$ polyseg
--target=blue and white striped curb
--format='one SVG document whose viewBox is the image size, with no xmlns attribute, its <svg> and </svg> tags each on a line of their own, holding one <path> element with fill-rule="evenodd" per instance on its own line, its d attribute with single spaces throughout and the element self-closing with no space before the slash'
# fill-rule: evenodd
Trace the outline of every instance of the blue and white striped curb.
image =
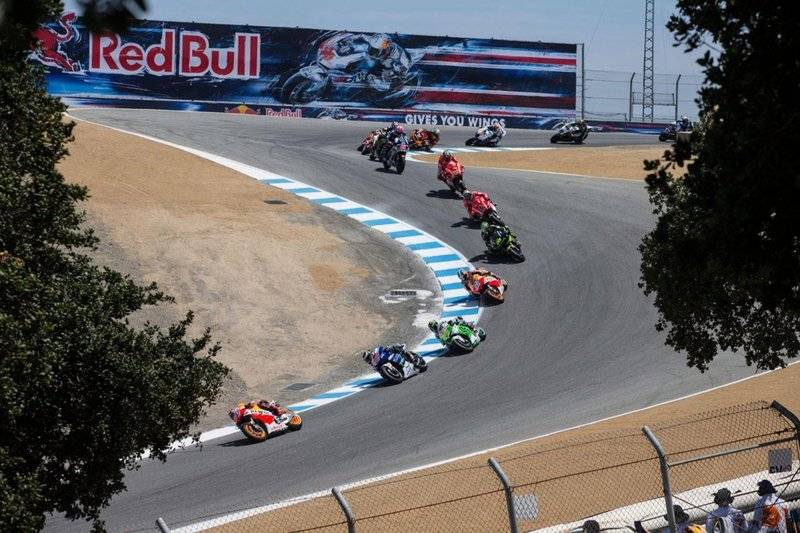
<svg viewBox="0 0 800 533">
<path fill-rule="evenodd" d="M 273 175 L 265 178 L 256 178 L 262 183 L 273 186 L 334 210 L 386 235 L 402 244 L 421 259 L 432 271 L 440 285 L 443 297 L 443 307 L 440 318 L 444 319 L 459 316 L 471 321 L 476 321 L 481 313 L 479 301 L 464 289 L 458 276 L 460 270 L 474 268 L 461 253 L 426 232 L 388 215 L 345 198 L 295 180 L 281 176 Z M 349 396 L 380 383 L 383 379 L 374 371 L 354 379 L 341 386 L 290 406 L 295 412 L 302 412 Z M 431 334 L 413 349 L 429 361 L 442 355 L 445 351 L 443 345 Z"/>
<path fill-rule="evenodd" d="M 463 287 L 458 276 L 458 270 L 474 268 L 461 253 L 422 230 L 381 212 L 304 183 L 249 165 L 207 152 L 138 133 L 70 116 L 71 118 L 142 138 L 190 153 L 246 175 L 264 184 L 276 187 L 334 210 L 382 233 L 404 245 L 430 268 L 440 284 L 443 295 L 443 308 L 440 318 L 461 316 L 470 321 L 477 321 L 481 314 L 480 302 L 471 296 Z M 341 386 L 288 407 L 297 412 L 303 412 L 345 398 L 377 384 L 382 380 L 378 373 L 372 372 L 351 380 Z M 442 355 L 445 349 L 431 334 L 413 350 L 429 361 Z M 204 442 L 238 432 L 237 426 L 230 425 L 205 432 L 200 436 L 199 441 Z M 190 438 L 172 444 L 169 449 L 178 449 L 193 443 Z"/>
</svg>

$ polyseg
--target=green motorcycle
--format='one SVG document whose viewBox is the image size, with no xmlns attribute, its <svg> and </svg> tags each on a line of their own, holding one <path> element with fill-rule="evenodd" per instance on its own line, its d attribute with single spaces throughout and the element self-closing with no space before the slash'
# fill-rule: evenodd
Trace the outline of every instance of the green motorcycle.
<svg viewBox="0 0 800 533">
<path fill-rule="evenodd" d="M 486 332 L 481 328 L 476 328 L 472 327 L 462 320 L 457 320 L 445 322 L 440 329 L 440 325 L 437 321 L 433 320 L 429 322 L 429 327 L 443 344 L 451 351 L 471 352 L 486 338 Z"/>
<path fill-rule="evenodd" d="M 521 246 L 515 234 L 505 225 L 492 224 L 484 220 L 481 226 L 481 235 L 486 245 L 490 255 L 506 255 L 516 262 L 521 262 L 525 261 L 525 257 L 522 251 Z"/>
</svg>

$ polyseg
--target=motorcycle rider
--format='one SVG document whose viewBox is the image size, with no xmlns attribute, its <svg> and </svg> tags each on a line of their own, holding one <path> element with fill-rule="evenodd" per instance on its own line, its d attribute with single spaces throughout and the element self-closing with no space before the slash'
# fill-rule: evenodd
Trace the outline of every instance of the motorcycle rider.
<svg viewBox="0 0 800 533">
<path fill-rule="evenodd" d="M 439 321 L 435 320 L 431 320 L 428 322 L 428 326 L 438 340 L 442 341 L 442 332 L 449 326 L 465 325 L 473 331 L 477 330 L 474 322 L 466 322 L 461 315 L 452 319 Z"/>
<path fill-rule="evenodd" d="M 415 129 L 411 137 L 419 143 L 422 146 L 429 151 L 432 146 L 438 143 L 440 136 L 440 129 L 431 130 L 421 129 Z"/>
<path fill-rule="evenodd" d="M 493 254 L 502 253 L 507 240 L 514 233 L 506 226 L 501 226 L 496 224 L 492 224 L 485 220 L 481 225 L 481 235 L 486 245 L 489 252 Z"/>
<path fill-rule="evenodd" d="M 692 131 L 693 127 L 692 123 L 686 115 L 683 115 L 679 121 L 676 121 L 675 126 L 677 131 Z"/>
<path fill-rule="evenodd" d="M 459 272 L 459 277 L 461 278 L 462 282 L 467 290 L 474 295 L 480 295 L 481 281 L 485 276 L 492 276 L 500 279 L 499 277 L 488 270 L 482 269 L 468 270 L 464 269 Z"/>
<path fill-rule="evenodd" d="M 392 147 L 402 143 L 408 144 L 408 139 L 403 126 L 399 125 L 392 130 L 387 135 L 384 143 L 379 154 L 381 160 L 385 159 L 388 155 Z"/>
<path fill-rule="evenodd" d="M 370 154 L 370 159 L 372 160 L 381 153 L 381 149 L 386 142 L 389 135 L 393 133 L 400 125 L 397 121 L 393 121 L 388 127 L 380 129 L 377 138 L 373 144 L 371 153 Z"/>
<path fill-rule="evenodd" d="M 493 142 L 498 143 L 506 134 L 505 129 L 501 126 L 499 122 L 495 122 L 490 125 L 479 128 L 476 133 L 479 138 L 484 138 L 488 142 Z"/>
<path fill-rule="evenodd" d="M 448 177 L 453 178 L 460 175 L 463 178 L 464 167 L 450 149 L 444 151 L 438 160 L 438 168 L 437 179 L 446 183 Z"/>
<path fill-rule="evenodd" d="M 243 405 L 247 408 L 250 409 L 257 407 L 263 410 L 270 411 L 274 416 L 279 416 L 285 413 L 285 409 L 277 402 L 272 400 L 261 398 L 263 399 L 253 400 Z"/>
<path fill-rule="evenodd" d="M 479 219 L 483 214 L 482 207 L 492 202 L 486 193 L 477 191 L 464 190 L 462 194 L 463 200 L 463 204 L 468 212 L 470 219 Z"/>
<path fill-rule="evenodd" d="M 361 355 L 362 359 L 373 368 L 376 367 L 381 358 L 381 355 L 385 352 L 401 354 L 408 362 L 413 364 L 414 362 L 413 358 L 408 354 L 403 344 L 393 344 L 395 345 L 386 346 L 380 345 L 372 350 L 363 351 Z"/>
</svg>

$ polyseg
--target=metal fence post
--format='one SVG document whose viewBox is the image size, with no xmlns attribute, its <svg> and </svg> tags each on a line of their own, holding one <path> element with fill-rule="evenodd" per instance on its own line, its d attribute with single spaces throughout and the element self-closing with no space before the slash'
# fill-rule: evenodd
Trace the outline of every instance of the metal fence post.
<svg viewBox="0 0 800 533">
<path fill-rule="evenodd" d="M 158 517 L 155 523 L 161 533 L 171 533 L 169 528 L 165 522 L 162 517 Z"/>
<path fill-rule="evenodd" d="M 581 119 L 583 120 L 585 117 L 585 87 L 586 83 L 585 74 L 585 43 L 581 43 Z"/>
<path fill-rule="evenodd" d="M 633 107 L 634 103 L 633 94 L 633 84 L 635 76 L 635 71 L 631 76 L 629 84 L 629 120 L 633 122 Z"/>
<path fill-rule="evenodd" d="M 771 408 L 777 410 L 781 415 L 792 423 L 796 431 L 796 435 L 798 439 L 798 443 L 800 444 L 800 418 L 791 411 L 777 401 L 773 401 L 770 405 Z"/>
<path fill-rule="evenodd" d="M 516 511 L 513 496 L 512 487 L 505 473 L 499 464 L 494 458 L 489 458 L 488 463 L 497 475 L 503 486 L 505 494 L 509 519 L 510 529 L 511 533 L 518 533 L 518 527 L 516 521 Z"/>
<path fill-rule="evenodd" d="M 348 533 L 355 533 L 355 519 L 351 509 L 347 501 L 344 496 L 338 488 L 334 487 L 332 490 L 332 493 L 336 499 L 342 509 L 347 521 L 348 529 Z"/>
<path fill-rule="evenodd" d="M 665 498 L 666 511 L 666 515 L 669 525 L 670 533 L 676 533 L 676 528 L 672 494 L 670 483 L 668 467 L 664 450 L 661 444 L 648 426 L 643 426 L 642 431 L 653 447 L 658 455 L 661 473 L 663 490 Z"/>
<path fill-rule="evenodd" d="M 682 74 L 678 74 L 675 85 L 675 115 L 674 113 L 675 120 L 677 123 L 679 112 L 679 84 Z"/>
</svg>

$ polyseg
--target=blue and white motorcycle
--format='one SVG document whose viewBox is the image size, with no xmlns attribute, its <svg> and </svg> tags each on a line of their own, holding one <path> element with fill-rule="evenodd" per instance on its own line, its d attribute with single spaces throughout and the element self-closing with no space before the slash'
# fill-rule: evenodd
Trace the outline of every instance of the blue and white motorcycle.
<svg viewBox="0 0 800 533">
<path fill-rule="evenodd" d="M 380 374 L 387 383 L 397 384 L 419 373 L 425 372 L 428 367 L 427 362 L 419 355 L 414 352 L 407 350 L 405 344 L 397 344 L 390 346 L 379 346 L 371 351 L 362 352 L 362 358 Z"/>
</svg>

